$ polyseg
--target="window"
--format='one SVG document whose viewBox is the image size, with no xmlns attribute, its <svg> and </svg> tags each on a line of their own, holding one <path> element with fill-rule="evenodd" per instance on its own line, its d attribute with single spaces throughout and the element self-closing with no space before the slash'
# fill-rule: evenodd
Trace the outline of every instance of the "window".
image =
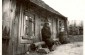
<svg viewBox="0 0 85 55">
<path fill-rule="evenodd" d="M 25 16 L 25 35 L 28 36 L 28 31 L 29 31 L 28 27 L 29 23 L 29 20 L 27 16 Z"/>
<path fill-rule="evenodd" d="M 62 24 L 61 20 L 60 22 L 59 20 L 59 30 L 61 30 Z"/>
<path fill-rule="evenodd" d="M 27 38 L 31 38 L 34 34 L 34 25 L 33 18 L 31 17 L 25 16 L 24 27 L 25 37 Z"/>
<path fill-rule="evenodd" d="M 64 26 L 65 25 L 62 19 L 60 22 L 59 20 L 59 31 L 61 31 L 65 29 Z"/>
</svg>

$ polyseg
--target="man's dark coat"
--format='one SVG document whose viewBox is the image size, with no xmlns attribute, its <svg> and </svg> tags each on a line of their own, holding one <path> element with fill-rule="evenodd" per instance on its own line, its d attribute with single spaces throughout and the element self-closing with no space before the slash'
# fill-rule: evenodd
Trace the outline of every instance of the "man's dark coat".
<svg viewBox="0 0 85 55">
<path fill-rule="evenodd" d="M 42 40 L 45 41 L 45 42 L 49 49 L 51 49 L 54 43 L 53 39 L 51 39 L 51 32 L 50 27 L 46 26 L 45 28 L 45 25 L 42 29 Z"/>
</svg>

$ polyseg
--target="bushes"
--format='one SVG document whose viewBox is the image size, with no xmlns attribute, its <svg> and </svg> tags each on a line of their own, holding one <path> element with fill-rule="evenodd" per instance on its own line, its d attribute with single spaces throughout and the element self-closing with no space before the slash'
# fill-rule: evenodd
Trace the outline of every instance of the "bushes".
<svg viewBox="0 0 85 55">
<path fill-rule="evenodd" d="M 64 32 L 60 32 L 58 36 L 59 38 L 59 40 L 61 44 L 65 44 L 70 42 L 68 36 L 67 38 L 67 34 Z"/>
</svg>

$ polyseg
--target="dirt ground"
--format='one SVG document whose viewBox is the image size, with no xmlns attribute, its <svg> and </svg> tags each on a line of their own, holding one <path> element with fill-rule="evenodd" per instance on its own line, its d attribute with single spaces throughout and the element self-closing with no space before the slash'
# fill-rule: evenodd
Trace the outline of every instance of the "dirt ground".
<svg viewBox="0 0 85 55">
<path fill-rule="evenodd" d="M 83 35 L 69 35 L 69 40 L 71 43 L 66 44 L 58 46 L 57 48 L 56 46 L 56 50 L 52 52 L 51 52 L 48 54 L 46 55 L 83 55 Z"/>
<path fill-rule="evenodd" d="M 83 42 L 73 42 L 75 43 L 64 44 L 66 45 L 61 45 L 57 47 L 56 46 L 56 50 L 52 52 L 51 52 L 48 54 L 46 55 L 83 55 Z"/>
<path fill-rule="evenodd" d="M 70 43 L 66 44 L 62 44 L 58 46 L 55 47 L 55 50 L 47 54 L 39 53 L 35 53 L 37 52 L 30 54 L 27 55 L 83 55 L 83 35 L 74 35 L 76 36 L 72 35 L 69 35 L 69 37 Z"/>
</svg>

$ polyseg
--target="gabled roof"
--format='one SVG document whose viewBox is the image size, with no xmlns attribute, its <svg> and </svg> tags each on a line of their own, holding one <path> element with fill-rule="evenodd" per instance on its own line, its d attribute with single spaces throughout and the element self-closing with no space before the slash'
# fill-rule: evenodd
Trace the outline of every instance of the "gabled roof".
<svg viewBox="0 0 85 55">
<path fill-rule="evenodd" d="M 47 5 L 47 3 L 46 5 L 44 1 L 40 0 L 31 0 L 29 1 L 47 10 L 60 16 L 64 17 L 66 16 L 64 16 L 57 11 L 56 11 L 52 8 Z"/>
</svg>

